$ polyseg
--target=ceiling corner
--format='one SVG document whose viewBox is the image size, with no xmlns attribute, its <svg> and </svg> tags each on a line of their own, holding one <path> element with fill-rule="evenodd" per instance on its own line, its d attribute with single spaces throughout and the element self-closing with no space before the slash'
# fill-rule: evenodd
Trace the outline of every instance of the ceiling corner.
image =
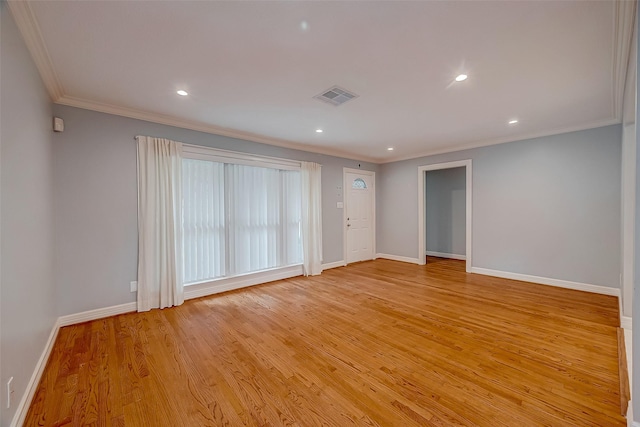
<svg viewBox="0 0 640 427">
<path fill-rule="evenodd" d="M 381 160 L 371 156 L 355 156 L 349 151 L 299 143 L 221 127 L 167 115 L 120 106 L 108 104 L 64 95 L 55 100 L 57 104 L 135 119 L 191 130 L 254 142 L 274 146 L 314 153 L 379 164 Z"/>
<path fill-rule="evenodd" d="M 64 91 L 55 71 L 48 51 L 46 47 L 38 24 L 34 13 L 28 1 L 24 0 L 9 0 L 7 3 L 14 20 L 21 33 L 23 38 L 39 72 L 43 82 L 53 102 L 57 101 L 64 95 Z"/>
</svg>

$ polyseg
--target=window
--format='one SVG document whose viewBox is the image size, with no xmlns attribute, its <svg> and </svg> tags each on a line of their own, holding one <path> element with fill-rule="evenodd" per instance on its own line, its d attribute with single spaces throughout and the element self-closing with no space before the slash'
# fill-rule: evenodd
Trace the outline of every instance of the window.
<svg viewBox="0 0 640 427">
<path fill-rule="evenodd" d="M 186 285 L 263 270 L 294 265 L 302 263 L 301 224 L 301 179 L 299 170 L 279 169 L 277 165 L 255 166 L 256 162 L 246 161 L 241 154 L 236 164 L 230 158 L 217 156 L 189 156 L 186 152 L 183 164 L 183 277 Z"/>
<path fill-rule="evenodd" d="M 199 160 L 183 159 L 183 283 L 187 284 L 225 276 L 227 270 L 226 263 L 226 219 L 224 177 L 224 164 Z"/>
<path fill-rule="evenodd" d="M 366 189 L 367 187 L 366 183 L 363 179 L 359 178 L 357 178 L 353 181 L 352 186 L 352 188 L 355 189 Z"/>
</svg>

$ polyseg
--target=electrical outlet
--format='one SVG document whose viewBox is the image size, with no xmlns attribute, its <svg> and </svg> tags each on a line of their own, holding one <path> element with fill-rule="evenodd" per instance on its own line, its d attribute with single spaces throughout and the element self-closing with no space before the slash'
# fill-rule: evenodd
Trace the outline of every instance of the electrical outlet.
<svg viewBox="0 0 640 427">
<path fill-rule="evenodd" d="M 13 381 L 13 377 L 11 377 L 7 382 L 7 409 L 11 408 L 12 396 L 14 392 L 12 381 Z"/>
<path fill-rule="evenodd" d="M 130 284 L 130 292 L 136 292 L 137 290 L 137 281 L 131 281 Z"/>
</svg>

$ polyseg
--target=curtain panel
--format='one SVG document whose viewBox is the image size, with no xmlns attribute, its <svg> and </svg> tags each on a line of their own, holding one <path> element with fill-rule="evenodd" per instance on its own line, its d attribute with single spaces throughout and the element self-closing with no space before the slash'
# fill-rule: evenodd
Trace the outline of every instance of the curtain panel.
<svg viewBox="0 0 640 427">
<path fill-rule="evenodd" d="M 137 299 L 139 312 L 179 305 L 183 303 L 184 297 L 181 268 L 182 260 L 182 143 L 160 138 L 137 136 L 138 208 L 138 286 Z"/>
<path fill-rule="evenodd" d="M 308 162 L 301 162 L 302 228 L 303 262 L 303 270 L 305 276 L 322 274 L 322 211 L 321 188 L 321 165 L 316 163 Z"/>
</svg>

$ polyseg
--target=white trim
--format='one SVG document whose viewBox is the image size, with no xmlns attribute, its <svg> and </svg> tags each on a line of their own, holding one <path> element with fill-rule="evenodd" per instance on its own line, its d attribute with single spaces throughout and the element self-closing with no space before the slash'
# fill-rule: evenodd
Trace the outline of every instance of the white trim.
<svg viewBox="0 0 640 427">
<path fill-rule="evenodd" d="M 58 322 L 59 327 L 63 327 L 108 317 L 131 312 L 135 312 L 137 309 L 137 302 L 131 302 L 123 304 L 96 309 L 59 317 Z"/>
<path fill-rule="evenodd" d="M 633 343 L 632 333 L 631 329 L 624 329 L 623 333 L 625 344 L 627 367 L 627 371 L 629 383 L 630 392 L 631 394 L 627 410 L 626 419 L 627 417 L 627 425 L 631 427 L 633 420 L 633 353 L 632 355 Z M 636 425 L 640 427 L 640 423 Z"/>
<path fill-rule="evenodd" d="M 245 153 L 208 147 L 182 143 L 183 149 L 183 156 L 184 158 L 210 161 L 224 163 L 239 164 L 253 166 L 289 170 L 301 170 L 301 162 L 293 160 Z"/>
<path fill-rule="evenodd" d="M 432 256 L 436 257 L 453 259 L 460 260 L 466 260 L 466 256 L 465 255 L 446 253 L 431 251 L 426 251 L 426 255 L 428 256 Z"/>
<path fill-rule="evenodd" d="M 187 129 L 233 138 L 275 146 L 338 157 L 355 160 L 379 163 L 380 159 L 362 155 L 357 156 L 344 150 L 326 148 L 304 144 L 258 135 L 253 133 L 225 128 L 204 123 L 136 109 L 124 107 L 63 95 L 55 100 L 55 103 L 114 115 L 156 123 L 180 128 Z"/>
<path fill-rule="evenodd" d="M 621 285 L 620 289 L 620 293 L 617 299 L 618 299 L 619 313 L 619 319 L 620 327 L 622 327 L 623 317 L 623 289 Z M 622 285 L 622 283 L 619 284 Z"/>
<path fill-rule="evenodd" d="M 632 317 L 626 316 L 621 316 L 620 321 L 620 327 L 626 330 L 632 330 Z"/>
<path fill-rule="evenodd" d="M 378 164 L 388 163 L 510 142 L 595 128 L 620 123 L 621 98 L 624 87 L 624 77 L 629 56 L 628 42 L 633 25 L 633 9 L 635 2 L 620 1 L 613 2 L 614 12 L 614 53 L 612 57 L 612 118 L 588 122 L 581 125 L 556 129 L 548 131 L 496 138 L 472 142 L 455 147 L 439 148 L 404 157 L 380 158 L 353 154 L 344 150 L 308 145 L 231 129 L 126 107 L 117 106 L 70 96 L 64 93 L 64 89 L 55 71 L 34 14 L 28 1 L 7 1 L 10 10 L 52 99 L 55 103 L 162 124 L 235 138 L 276 146 L 356 160 L 367 161 Z"/>
<path fill-rule="evenodd" d="M 376 259 L 378 258 L 391 260 L 409 263 L 421 265 L 419 259 L 415 258 L 400 256 L 388 254 L 381 253 L 377 253 L 376 255 Z"/>
<path fill-rule="evenodd" d="M 18 405 L 10 427 L 17 427 L 22 425 L 36 391 L 61 327 L 72 325 L 135 311 L 137 306 L 136 302 L 132 302 L 113 306 L 101 308 L 59 317 L 54 324 L 44 349 L 36 365 L 32 376 Z M 302 265 L 288 267 L 251 274 L 195 285 L 188 285 L 185 289 L 185 300 L 197 298 L 255 285 L 302 275 Z M 474 273 L 536 283 L 609 295 L 619 296 L 619 289 L 526 275 L 473 267 L 471 272 Z M 381 253 L 377 253 L 374 257 L 415 264 L 420 264 L 420 259 Z M 344 261 L 338 261 L 322 265 L 324 270 L 339 267 L 346 265 Z M 623 329 L 631 330 L 631 318 L 624 316 L 621 320 Z M 640 427 L 640 423 L 633 422 L 633 427 Z"/>
<path fill-rule="evenodd" d="M 286 267 L 265 271 L 227 278 L 191 285 L 186 285 L 184 293 L 185 300 L 193 299 L 238 289 L 293 277 L 301 276 L 303 272 L 302 264 L 293 266 Z"/>
<path fill-rule="evenodd" d="M 471 267 L 471 273 L 503 278 L 514 280 L 534 283 L 588 292 L 600 294 L 620 297 L 620 289 L 603 286 L 563 280 L 536 276 L 502 271 L 475 267 Z"/>
<path fill-rule="evenodd" d="M 535 132 L 518 135 L 513 135 L 506 137 L 494 138 L 486 140 L 472 142 L 456 146 L 435 148 L 407 156 L 401 156 L 379 160 L 376 163 L 382 164 L 414 159 L 461 151 L 507 143 L 558 135 L 568 133 L 598 128 L 621 123 L 619 118 L 614 117 L 606 119 L 593 121 L 581 125 L 562 128 L 558 128 L 548 131 Z"/>
<path fill-rule="evenodd" d="M 53 326 L 42 353 L 36 365 L 33 373 L 27 385 L 22 398 L 16 408 L 16 411 L 10 426 L 15 427 L 22 426 L 33 398 L 36 391 L 55 342 L 60 328 L 59 321 L 56 321 Z"/>
<path fill-rule="evenodd" d="M 472 186 L 473 182 L 472 175 L 472 159 L 449 162 L 420 166 L 418 168 L 418 257 L 421 266 L 426 263 L 426 243 L 425 234 L 426 226 L 425 203 L 425 174 L 429 171 L 454 168 L 459 167 L 465 167 L 466 185 L 465 191 L 466 203 L 466 256 L 465 258 L 466 264 L 465 268 L 466 272 L 471 272 L 472 260 L 472 200 L 473 191 Z"/>
<path fill-rule="evenodd" d="M 335 268 L 340 267 L 346 266 L 346 262 L 343 260 L 339 261 L 329 263 L 323 264 L 322 265 L 322 271 Z"/>
<path fill-rule="evenodd" d="M 37 68 L 51 99 L 55 102 L 63 96 L 64 92 L 63 88 L 53 66 L 51 58 L 44 42 L 42 34 L 29 1 L 6 1 L 15 22 L 21 33 L 26 45 Z"/>
<path fill-rule="evenodd" d="M 581 125 L 544 131 L 472 142 L 457 146 L 436 148 L 411 155 L 388 158 L 379 158 L 362 155 L 357 156 L 347 151 L 297 143 L 216 126 L 208 124 L 140 110 L 112 105 L 84 99 L 63 95 L 53 102 L 63 105 L 161 124 L 186 129 L 192 130 L 280 147 L 360 161 L 365 161 L 376 164 L 384 164 L 413 159 L 501 144 L 597 128 L 621 123 L 620 119 L 614 117 L 586 123 Z"/>
<path fill-rule="evenodd" d="M 636 1 L 618 1 L 613 2 L 614 12 L 614 33 L 612 50 L 613 54 L 612 81 L 612 106 L 613 116 L 620 119 L 622 115 L 624 96 L 624 90 L 627 77 L 628 64 L 631 56 L 631 50 L 636 11 Z"/>
<path fill-rule="evenodd" d="M 622 126 L 622 157 L 621 162 L 622 170 L 621 187 L 621 240 L 621 283 L 620 285 L 622 290 L 621 315 L 632 315 L 632 308 L 635 267 L 634 263 L 635 257 L 635 218 L 636 196 L 636 158 L 637 144 L 636 139 L 638 130 L 635 123 Z M 630 132 L 634 134 L 634 138 L 629 138 Z M 628 298 L 627 302 L 624 298 Z"/>
<path fill-rule="evenodd" d="M 347 258 L 348 260 L 347 249 L 347 233 L 348 229 L 347 224 L 348 200 L 347 195 L 347 181 L 346 177 L 347 173 L 357 174 L 361 175 L 370 176 L 372 180 L 372 202 L 372 223 L 371 227 L 372 231 L 372 259 L 376 259 L 376 180 L 376 175 L 375 171 L 370 171 L 366 170 L 343 167 L 342 193 L 343 197 L 343 254 L 345 265 L 348 265 Z"/>
<path fill-rule="evenodd" d="M 10 426 L 15 427 L 22 426 L 30 405 L 34 396 L 54 345 L 57 336 L 61 327 L 67 326 L 136 311 L 137 307 L 136 301 L 124 304 L 96 309 L 59 317 L 55 322 L 47 342 L 21 400 L 17 407 L 16 412 Z M 282 268 L 265 272 L 255 273 L 198 285 L 193 285 L 185 287 L 185 300 L 201 297 L 244 287 L 255 285 L 302 275 L 302 265 Z M 343 262 L 329 264 L 329 265 L 342 263 Z"/>
</svg>

